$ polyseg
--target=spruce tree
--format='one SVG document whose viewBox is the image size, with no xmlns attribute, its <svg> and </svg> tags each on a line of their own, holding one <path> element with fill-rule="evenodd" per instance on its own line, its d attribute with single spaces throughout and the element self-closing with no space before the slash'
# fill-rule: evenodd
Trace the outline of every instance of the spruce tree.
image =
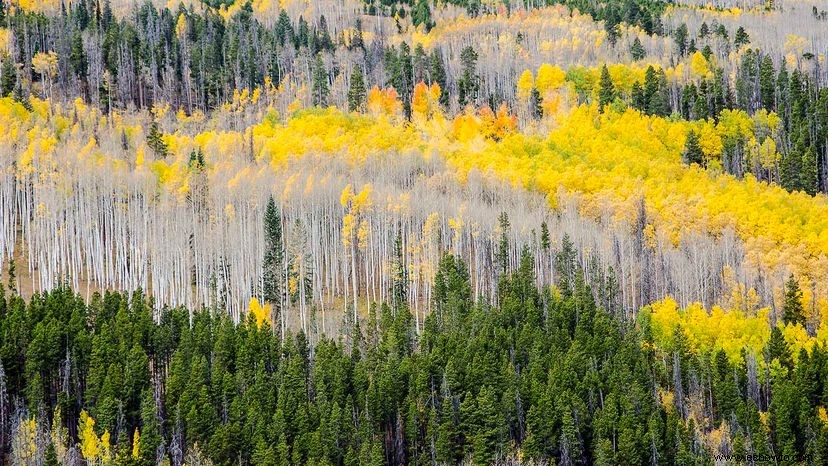
<svg viewBox="0 0 828 466">
<path fill-rule="evenodd" d="M 161 132 L 160 131 L 157 122 L 153 119 L 147 137 L 147 145 L 158 157 L 165 158 L 168 154 L 168 149 L 167 144 L 163 141 Z"/>
<path fill-rule="evenodd" d="M 468 104 L 472 104 L 476 101 L 479 88 L 479 78 L 476 70 L 478 55 L 472 46 L 466 46 L 461 53 L 462 74 L 458 82 L 458 100 L 460 105 L 464 106 Z"/>
<path fill-rule="evenodd" d="M 774 76 L 775 72 L 773 62 L 770 55 L 765 55 L 761 62 L 759 74 L 760 92 L 761 106 L 769 112 L 774 110 L 775 106 L 775 87 Z"/>
<path fill-rule="evenodd" d="M 400 310 L 408 303 L 408 271 L 406 266 L 404 245 L 402 239 L 402 233 L 399 229 L 394 242 L 392 269 L 392 304 L 396 312 Z"/>
<path fill-rule="evenodd" d="M 700 145 L 699 135 L 695 131 L 691 130 L 687 133 L 687 138 L 683 155 L 684 159 L 687 164 L 696 164 L 700 166 L 704 166 L 704 155 Z"/>
<path fill-rule="evenodd" d="M 328 104 L 328 96 L 329 92 L 328 81 L 328 75 L 323 62 L 321 54 L 317 54 L 314 64 L 312 82 L 312 93 L 313 105 L 320 107 L 326 107 Z"/>
<path fill-rule="evenodd" d="M 530 108 L 531 114 L 534 119 L 539 119 L 543 117 L 543 108 L 542 106 L 543 100 L 539 90 L 535 87 L 533 87 L 530 94 Z"/>
<path fill-rule="evenodd" d="M 2 60 L 2 64 L 0 64 L 0 92 L 3 97 L 9 96 L 14 91 L 17 86 L 17 70 L 14 62 L 10 54 L 4 54 Z"/>
<path fill-rule="evenodd" d="M 611 104 L 616 98 L 616 91 L 607 67 L 605 63 L 601 70 L 599 96 L 599 107 L 603 110 L 604 107 Z"/>
<path fill-rule="evenodd" d="M 360 67 L 356 66 L 352 72 L 350 79 L 348 95 L 348 107 L 351 112 L 364 110 L 366 99 L 366 91 L 363 73 Z"/>
<path fill-rule="evenodd" d="M 500 237 L 497 251 L 495 255 L 495 261 L 500 272 L 504 274 L 508 271 L 510 260 L 510 245 L 509 241 L 510 225 L 508 214 L 502 211 L 498 219 L 500 231 Z"/>
<path fill-rule="evenodd" d="M 264 215 L 264 231 L 265 245 L 263 263 L 263 299 L 273 307 L 275 313 L 280 313 L 283 300 L 284 260 L 284 251 L 282 231 L 281 215 L 273 197 L 270 195 Z"/>
<path fill-rule="evenodd" d="M 783 307 L 783 322 L 787 324 L 805 324 L 805 314 L 802 302 L 802 292 L 794 275 L 791 275 L 785 285 L 785 299 Z"/>
<path fill-rule="evenodd" d="M 646 51 L 643 46 L 639 38 L 636 37 L 630 47 L 630 53 L 634 61 L 635 60 L 641 60 L 646 57 Z"/>
<path fill-rule="evenodd" d="M 417 0 L 415 5 L 411 14 L 412 20 L 414 25 L 417 26 L 423 25 L 424 30 L 427 32 L 432 28 L 431 12 L 428 0 Z"/>
<path fill-rule="evenodd" d="M 814 150 L 813 146 L 808 146 L 802 154 L 800 182 L 802 190 L 813 196 L 819 191 L 819 184 L 818 163 L 816 154 Z"/>
<path fill-rule="evenodd" d="M 688 42 L 688 29 L 686 24 L 682 23 L 676 30 L 674 33 L 674 39 L 676 44 L 678 55 L 682 57 L 686 55 Z"/>
<path fill-rule="evenodd" d="M 438 84 L 442 91 L 440 98 L 440 104 L 444 106 L 448 105 L 449 101 L 449 91 L 447 87 L 447 77 L 444 63 L 438 48 L 435 48 L 431 53 L 429 61 L 430 65 L 429 66 L 430 84 L 434 83 Z"/>
<path fill-rule="evenodd" d="M 737 48 L 750 43 L 750 39 L 749 35 L 741 25 L 737 30 L 734 39 L 734 44 Z"/>
</svg>

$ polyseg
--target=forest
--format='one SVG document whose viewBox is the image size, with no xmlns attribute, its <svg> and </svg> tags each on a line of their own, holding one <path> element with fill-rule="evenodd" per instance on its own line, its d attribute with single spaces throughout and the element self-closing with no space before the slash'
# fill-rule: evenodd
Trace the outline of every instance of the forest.
<svg viewBox="0 0 828 466">
<path fill-rule="evenodd" d="M 522 0 L 0 0 L 0 463 L 16 465 L 225 465 L 490 464 L 503 465 L 828 464 L 828 10 L 814 0 Z"/>
</svg>

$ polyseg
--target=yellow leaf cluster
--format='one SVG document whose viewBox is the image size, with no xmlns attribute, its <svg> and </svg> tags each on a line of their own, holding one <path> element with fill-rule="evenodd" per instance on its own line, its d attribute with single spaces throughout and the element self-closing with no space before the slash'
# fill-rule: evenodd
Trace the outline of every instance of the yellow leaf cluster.
<svg viewBox="0 0 828 466">
<path fill-rule="evenodd" d="M 270 303 L 261 304 L 258 299 L 254 297 L 250 301 L 248 311 L 254 316 L 257 326 L 262 327 L 264 323 L 269 327 L 272 323 L 272 308 Z M 136 431 L 136 437 L 137 435 L 137 429 Z"/>
</svg>

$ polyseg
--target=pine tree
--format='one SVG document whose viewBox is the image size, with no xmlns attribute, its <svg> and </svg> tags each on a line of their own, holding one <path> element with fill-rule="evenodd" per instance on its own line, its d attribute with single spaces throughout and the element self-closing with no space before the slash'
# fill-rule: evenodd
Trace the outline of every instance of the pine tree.
<svg viewBox="0 0 828 466">
<path fill-rule="evenodd" d="M 427 32 L 432 28 L 431 12 L 428 0 L 417 0 L 411 15 L 414 26 L 418 26 L 423 25 L 424 30 Z"/>
<path fill-rule="evenodd" d="M 543 117 L 543 109 L 542 105 L 543 101 L 539 90 L 535 87 L 533 87 L 530 94 L 530 108 L 531 114 L 534 119 L 539 119 Z"/>
<path fill-rule="evenodd" d="M 683 155 L 684 159 L 687 164 L 696 164 L 700 166 L 704 166 L 704 155 L 700 145 L 699 135 L 695 131 L 691 130 L 688 133 Z"/>
<path fill-rule="evenodd" d="M 775 87 L 774 76 L 775 72 L 773 62 L 770 55 L 765 55 L 761 62 L 759 75 L 760 89 L 760 96 L 762 107 L 768 111 L 773 111 L 775 108 Z"/>
<path fill-rule="evenodd" d="M 88 60 L 84 47 L 81 32 L 77 30 L 72 36 L 69 60 L 72 70 L 78 77 L 82 79 L 86 78 L 88 70 Z"/>
<path fill-rule="evenodd" d="M 16 295 L 18 292 L 17 288 L 16 267 L 16 262 L 14 257 L 10 257 L 9 260 L 7 274 L 7 283 L 9 291 L 12 295 Z"/>
<path fill-rule="evenodd" d="M 541 224 L 541 235 L 540 237 L 542 250 L 548 251 L 551 245 L 550 236 L 548 226 L 544 220 Z"/>
<path fill-rule="evenodd" d="M 320 53 L 316 57 L 313 70 L 312 91 L 313 105 L 320 107 L 326 107 L 328 104 L 328 96 L 329 92 L 328 81 L 328 75 L 326 70 Z"/>
<path fill-rule="evenodd" d="M 802 190 L 813 196 L 819 191 L 819 185 L 818 162 L 813 146 L 808 146 L 802 154 L 800 182 Z"/>
<path fill-rule="evenodd" d="M 281 317 L 283 300 L 284 264 L 284 244 L 283 246 L 281 215 L 273 197 L 269 197 L 264 217 L 265 245 L 263 264 L 263 297 L 265 301 L 273 306 L 274 313 Z"/>
<path fill-rule="evenodd" d="M 287 43 L 291 43 L 295 40 L 291 21 L 285 9 L 281 9 L 277 22 L 275 30 L 277 41 L 281 47 Z"/>
<path fill-rule="evenodd" d="M 677 47 L 678 55 L 682 57 L 686 55 L 688 42 L 688 29 L 686 24 L 682 23 L 676 30 L 674 33 L 674 40 Z"/>
<path fill-rule="evenodd" d="M 639 38 L 636 37 L 630 47 L 630 53 L 633 60 L 641 60 L 646 57 L 646 51 L 643 46 Z"/>
<path fill-rule="evenodd" d="M 646 102 L 644 91 L 639 81 L 635 81 L 632 86 L 631 91 L 631 106 L 636 109 L 642 112 L 646 112 L 647 107 Z"/>
<path fill-rule="evenodd" d="M 804 144 L 800 138 L 794 149 L 782 154 L 780 165 L 780 184 L 789 191 L 793 191 L 801 189 L 802 162 L 804 158 Z"/>
<path fill-rule="evenodd" d="M 783 307 L 783 322 L 787 324 L 805 324 L 805 315 L 802 303 L 802 292 L 796 279 L 792 274 L 790 276 L 785 286 L 785 299 Z"/>
<path fill-rule="evenodd" d="M 350 79 L 350 82 L 348 94 L 348 107 L 350 112 L 361 111 L 364 109 L 366 100 L 366 91 L 363 73 L 360 67 L 356 66 L 352 72 Z"/>
<path fill-rule="evenodd" d="M 601 70 L 599 96 L 599 107 L 602 109 L 616 100 L 616 91 L 607 67 L 605 63 Z"/>
<path fill-rule="evenodd" d="M 10 54 L 4 54 L 2 58 L 2 64 L 0 64 L 0 91 L 3 97 L 8 96 L 13 92 L 17 86 L 17 70 L 13 60 Z"/>
<path fill-rule="evenodd" d="M 435 48 L 430 55 L 429 64 L 430 62 L 429 68 L 430 84 L 435 83 L 439 85 L 442 90 L 440 98 L 440 104 L 444 106 L 448 105 L 449 101 L 449 92 L 447 86 L 447 77 L 444 63 L 438 48 Z"/>
<path fill-rule="evenodd" d="M 476 398 L 475 409 L 472 415 L 473 423 L 467 433 L 470 438 L 473 449 L 473 457 L 476 464 L 492 464 L 501 447 L 502 430 L 505 423 L 502 410 L 499 405 L 495 391 L 491 386 L 483 386 Z"/>
<path fill-rule="evenodd" d="M 738 48 L 742 46 L 750 43 L 750 39 L 749 35 L 741 25 L 737 30 L 734 39 L 734 45 Z"/>
<path fill-rule="evenodd" d="M 402 310 L 408 301 L 408 271 L 406 265 L 404 248 L 402 238 L 402 233 L 399 229 L 394 244 L 392 268 L 392 305 L 396 311 Z"/>
<path fill-rule="evenodd" d="M 510 260 L 510 242 L 509 244 L 510 225 L 509 218 L 506 212 L 501 212 L 501 213 L 498 219 L 500 231 L 500 237 L 497 251 L 495 255 L 495 261 L 500 272 L 500 273 L 504 274 L 508 272 Z"/>
<path fill-rule="evenodd" d="M 165 158 L 168 154 L 168 148 L 166 142 L 162 139 L 162 135 L 159 129 L 157 122 L 153 119 L 147 137 L 147 145 L 158 157 Z"/>
<path fill-rule="evenodd" d="M 462 74 L 458 82 L 458 101 L 461 106 L 474 103 L 478 97 L 479 85 L 479 78 L 476 70 L 478 55 L 472 46 L 466 46 L 461 53 Z"/>
</svg>

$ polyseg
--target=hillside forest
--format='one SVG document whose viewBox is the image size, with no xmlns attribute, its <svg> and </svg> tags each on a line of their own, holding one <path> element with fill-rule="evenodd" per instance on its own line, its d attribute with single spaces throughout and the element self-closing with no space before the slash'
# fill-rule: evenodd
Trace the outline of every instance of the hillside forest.
<svg viewBox="0 0 828 466">
<path fill-rule="evenodd" d="M 16 465 L 463 465 L 824 464 L 828 458 L 828 7 L 816 0 L 522 0 L 0 0 L 0 463 Z"/>
</svg>

